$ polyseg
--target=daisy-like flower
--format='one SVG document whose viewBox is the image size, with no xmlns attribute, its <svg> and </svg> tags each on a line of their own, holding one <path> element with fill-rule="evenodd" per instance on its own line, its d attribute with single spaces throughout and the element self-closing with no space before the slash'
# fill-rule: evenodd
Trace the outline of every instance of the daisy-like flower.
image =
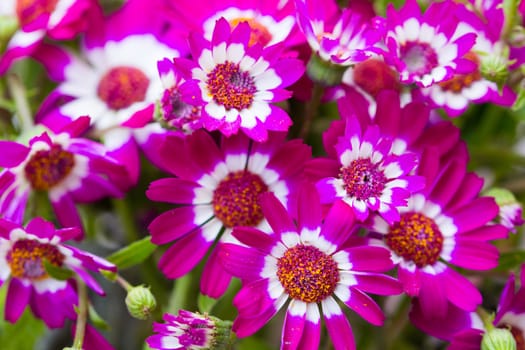
<svg viewBox="0 0 525 350">
<path fill-rule="evenodd" d="M 14 324 L 18 319 L 28 304 L 35 316 L 42 319 L 49 328 L 62 327 L 66 318 L 76 319 L 75 305 L 78 305 L 78 297 L 73 277 L 66 280 L 58 280 L 50 276 L 46 268 L 46 264 L 55 268 L 69 269 L 76 274 L 92 289 L 100 295 L 105 294 L 100 286 L 88 272 L 90 270 L 97 273 L 101 271 L 116 271 L 116 267 L 103 259 L 89 253 L 62 243 L 78 236 L 80 229 L 75 227 L 65 228 L 56 230 L 52 224 L 38 217 L 31 220 L 25 228 L 10 221 L 0 219 L 0 283 L 8 282 L 7 293 L 5 305 L 5 319 Z"/>
<path fill-rule="evenodd" d="M 352 211 L 347 210 L 341 201 L 334 203 L 323 222 L 321 205 L 314 186 L 306 184 L 299 191 L 297 223 L 276 198 L 270 193 L 261 195 L 262 210 L 272 229 L 271 235 L 252 228 L 236 227 L 232 234 L 243 244 L 223 243 L 219 248 L 221 260 L 227 271 L 241 279 L 243 285 L 233 301 L 239 313 L 233 324 L 233 330 L 238 337 L 246 337 L 256 332 L 289 301 L 281 338 L 281 349 L 318 349 L 321 333 L 321 308 L 329 336 L 336 349 L 355 349 L 354 339 L 350 325 L 338 302 L 342 302 L 372 324 L 381 325 L 385 318 L 378 305 L 367 293 L 386 295 L 398 294 L 401 290 L 398 282 L 391 277 L 381 274 L 392 267 L 388 252 L 382 247 L 356 244 L 361 241 L 356 235 L 357 223 Z"/>
<path fill-rule="evenodd" d="M 161 98 L 157 103 L 155 117 L 163 127 L 186 133 L 190 133 L 203 127 L 200 119 L 201 107 L 189 101 L 183 101 L 183 94 L 180 90 L 180 86 L 186 81 L 180 75 L 176 69 L 172 61 L 167 58 L 158 62 L 158 70 L 164 89 Z"/>
<path fill-rule="evenodd" d="M 497 216 L 499 208 L 492 197 L 478 197 L 483 180 L 475 174 L 466 171 L 467 160 L 465 156 L 457 156 L 440 162 L 432 154 L 421 161 L 427 166 L 418 168 L 420 172 L 428 181 L 425 189 L 411 195 L 408 206 L 399 210 L 401 218 L 397 223 L 389 224 L 380 217 L 374 217 L 373 230 L 382 235 L 384 245 L 390 249 L 393 261 L 398 265 L 398 277 L 408 295 L 418 298 L 424 313 L 430 316 L 441 317 L 447 312 L 447 301 L 465 311 L 473 311 L 482 301 L 481 294 L 469 280 L 451 267 L 451 265 L 470 270 L 487 270 L 496 266 L 499 254 L 497 248 L 489 241 L 505 238 L 509 231 L 500 224 L 492 224 L 492 220 Z"/>
<path fill-rule="evenodd" d="M 16 59 L 29 56 L 38 46 L 42 41 L 46 35 L 55 40 L 66 40 L 71 39 L 80 32 L 84 30 L 90 18 L 89 13 L 98 6 L 98 2 L 91 0 L 2 0 L 0 7 L 0 18 L 7 23 L 7 18 L 16 18 L 19 27 L 7 44 L 6 51 L 0 57 L 0 74 L 5 73 Z"/>
<path fill-rule="evenodd" d="M 179 206 L 162 214 L 152 221 L 149 227 L 153 243 L 160 245 L 173 242 L 159 261 L 159 267 L 168 278 L 177 278 L 187 273 L 201 260 L 218 237 L 222 240 L 230 240 L 232 228 L 239 225 L 256 227 L 267 231 L 268 225 L 262 214 L 257 198 L 261 193 L 272 192 L 287 206 L 292 205 L 291 194 L 304 164 L 311 156 L 310 148 L 299 140 L 285 141 L 283 134 L 272 133 L 266 143 L 260 144 L 252 141 L 243 134 L 222 138 L 220 148 L 204 130 L 198 130 L 184 139 L 176 137 L 168 138 L 160 154 L 166 162 L 164 167 L 178 178 L 161 179 L 153 182 L 145 194 L 150 200 L 172 203 Z M 228 286 L 230 277 L 217 262 L 216 250 L 213 250 L 205 265 L 201 282 L 201 291 L 209 296 L 216 297 L 222 295 Z M 173 157 L 174 150 L 178 152 L 177 157 Z"/>
<path fill-rule="evenodd" d="M 0 174 L 0 212 L 4 218 L 10 219 L 22 223 L 26 206 L 33 201 L 30 196 L 42 193 L 49 198 L 57 219 L 64 227 L 75 226 L 82 227 L 82 222 L 74 203 L 82 203 L 91 202 L 107 196 L 121 197 L 122 193 L 110 179 L 115 176 L 120 176 L 125 171 L 123 166 L 107 155 L 107 149 L 99 143 L 79 137 L 89 126 L 89 117 L 82 117 L 55 133 L 48 130 L 30 139 L 28 145 L 12 141 L 1 141 L 0 165 L 4 168 Z"/>
<path fill-rule="evenodd" d="M 37 121 L 53 128 L 86 114 L 91 117 L 91 136 L 100 138 L 111 151 L 111 155 L 127 166 L 127 177 L 117 181 L 121 187 L 126 188 L 135 183 L 139 175 L 138 143 L 134 133 L 153 121 L 155 103 L 164 92 L 164 88 L 158 76 L 157 61 L 166 57 L 174 57 L 187 53 L 187 46 L 183 38 L 172 33 L 171 28 L 156 22 L 155 14 L 156 6 L 150 6 L 143 0 L 133 0 L 126 3 L 123 7 L 108 18 L 100 16 L 95 17 L 81 44 L 79 54 L 56 46 L 42 45 L 34 57 L 43 64 L 52 79 L 58 81 L 58 86 L 46 99 L 37 114 Z M 147 148 L 148 136 L 140 135 L 141 147 Z"/>
<path fill-rule="evenodd" d="M 369 13 L 361 13 L 353 9 L 346 9 L 340 11 L 336 1 L 304 0 L 296 0 L 298 23 L 306 38 L 313 52 L 319 56 L 323 61 L 345 66 L 349 66 L 367 59 L 378 50 L 374 47 L 382 39 L 381 22 L 377 17 L 373 22 Z"/>
<path fill-rule="evenodd" d="M 148 337 L 146 340 L 147 344 L 153 349 L 164 350 L 180 350 L 203 349 L 219 349 L 223 348 L 230 343 L 231 321 L 223 321 L 215 317 L 204 314 L 204 315 L 184 310 L 179 310 L 178 316 L 165 313 L 163 317 L 165 323 L 154 323 L 153 329 L 156 334 Z"/>
<path fill-rule="evenodd" d="M 249 44 L 251 45 L 258 43 L 263 46 L 268 46 L 283 42 L 289 47 L 304 41 L 296 27 L 295 10 L 293 1 L 265 0 L 238 0 L 202 1 L 202 6 L 196 7 L 196 2 L 188 0 L 166 2 L 169 9 L 166 13 L 174 20 L 184 23 L 188 33 L 195 32 L 202 33 L 207 40 L 212 40 L 213 33 L 216 21 L 223 17 L 234 27 L 241 22 L 247 22 L 251 29 Z M 186 16 L 187 13 L 192 13 L 192 16 Z"/>
<path fill-rule="evenodd" d="M 293 58 L 281 58 L 282 45 L 263 48 L 260 44 L 249 45 L 252 30 L 247 22 L 241 22 L 232 31 L 227 19 L 221 18 L 216 23 L 211 41 L 206 40 L 198 34 L 190 35 L 190 47 L 194 61 L 183 58 L 175 58 L 174 62 L 180 69 L 186 82 L 180 87 L 191 94 L 186 100 L 194 99 L 202 106 L 201 115 L 203 125 L 208 130 L 218 130 L 227 136 L 237 133 L 240 129 L 251 138 L 257 141 L 265 141 L 268 136 L 268 130 L 287 131 L 292 122 L 289 116 L 282 109 L 270 103 L 283 101 L 290 97 L 292 93 L 283 89 L 298 80 L 304 71 L 301 61 Z"/>
<path fill-rule="evenodd" d="M 475 64 L 470 60 L 463 57 L 474 45 L 476 38 L 476 33 L 467 33 L 458 37 L 453 37 L 459 20 L 455 14 L 460 6 L 453 1 L 432 2 L 423 15 L 416 0 L 408 0 L 397 12 L 391 3 L 387 9 L 386 20 L 386 32 L 385 43 L 388 49 L 384 53 L 385 61 L 394 66 L 399 73 L 401 82 L 408 84 L 415 83 L 420 86 L 425 87 L 452 78 L 454 73 L 469 73 L 475 69 Z"/>
<path fill-rule="evenodd" d="M 411 193 L 421 189 L 425 185 L 422 177 L 411 174 L 417 165 L 418 158 L 416 154 L 408 152 L 401 155 L 393 154 L 393 139 L 382 137 L 378 125 L 371 125 L 362 131 L 356 118 L 347 118 L 346 123 L 346 131 L 336 144 L 337 158 L 329 169 L 338 169 L 337 175 L 324 178 L 316 183 L 323 203 L 332 203 L 340 198 L 351 207 L 360 221 L 366 220 L 370 211 L 376 212 L 387 221 L 391 223 L 399 219 L 398 208 L 407 206 L 407 200 Z"/>
<path fill-rule="evenodd" d="M 483 77 L 482 72 L 483 63 L 497 56 L 499 61 L 503 55 L 504 44 L 500 39 L 502 28 L 494 24 L 504 21 L 496 19 L 503 16 L 501 9 L 495 9 L 487 10 L 485 14 L 486 18 L 491 18 L 490 22 L 482 19 L 463 6 L 458 9 L 459 16 L 462 20 L 455 31 L 454 38 L 471 33 L 476 33 L 476 42 L 470 51 L 465 54 L 464 58 L 472 61 L 476 68 L 471 72 L 462 74 L 456 73 L 451 78 L 416 91 L 416 96 L 419 94 L 434 107 L 441 107 L 451 116 L 459 116 L 466 110 L 471 103 L 484 103 L 489 102 L 505 106 L 510 106 L 515 102 L 516 94 L 505 84 L 500 91 L 498 84 Z"/>
</svg>

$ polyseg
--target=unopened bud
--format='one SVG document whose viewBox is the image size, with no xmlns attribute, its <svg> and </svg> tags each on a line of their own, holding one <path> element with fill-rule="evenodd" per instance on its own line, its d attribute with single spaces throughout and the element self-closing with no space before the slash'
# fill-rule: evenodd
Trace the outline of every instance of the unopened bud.
<svg viewBox="0 0 525 350">
<path fill-rule="evenodd" d="M 148 287 L 142 286 L 137 286 L 131 288 L 128 292 L 125 302 L 129 312 L 132 316 L 138 319 L 145 320 L 149 318 L 152 312 L 156 307 L 156 302 L 155 298 Z"/>
<path fill-rule="evenodd" d="M 497 84 L 499 90 L 501 91 L 503 87 L 506 83 L 509 76 L 509 67 L 513 62 L 509 60 L 509 49 L 507 45 L 506 47 L 501 50 L 495 50 L 495 52 L 491 54 L 484 55 L 480 55 L 481 62 L 480 63 L 480 72 L 484 78 Z"/>
<path fill-rule="evenodd" d="M 522 213 L 522 208 L 521 204 L 515 197 L 512 192 L 506 189 L 502 188 L 493 188 L 488 191 L 485 194 L 494 198 L 496 202 L 499 207 L 499 222 L 513 232 L 516 232 L 516 227 L 523 225 L 525 221 L 523 220 Z"/>
<path fill-rule="evenodd" d="M 481 346 L 481 350 L 516 350 L 517 348 L 516 342 L 510 330 L 503 328 L 494 328 L 487 331 L 483 336 Z"/>
</svg>

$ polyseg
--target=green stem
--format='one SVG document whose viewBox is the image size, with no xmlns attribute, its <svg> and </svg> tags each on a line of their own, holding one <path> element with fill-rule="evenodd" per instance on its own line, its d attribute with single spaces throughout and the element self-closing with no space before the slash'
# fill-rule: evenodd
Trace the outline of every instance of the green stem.
<svg viewBox="0 0 525 350">
<path fill-rule="evenodd" d="M 88 308 L 88 301 L 87 288 L 84 282 L 77 276 L 76 278 L 77 282 L 78 294 L 79 300 L 78 313 L 77 317 L 75 335 L 73 345 L 73 349 L 82 349 L 85 334 L 85 330 L 87 322 Z"/>
<path fill-rule="evenodd" d="M 121 276 L 117 274 L 116 278 L 116 282 L 124 289 L 128 292 L 134 287 Z"/>
<path fill-rule="evenodd" d="M 24 131 L 31 129 L 34 125 L 30 107 L 28 101 L 25 88 L 22 83 L 18 76 L 14 74 L 8 74 L 6 78 L 10 93 L 15 103 L 16 109 L 16 115 L 18 118 L 21 130 Z"/>
<path fill-rule="evenodd" d="M 192 285 L 192 275 L 193 274 L 189 273 L 184 276 L 176 280 L 176 283 L 169 298 L 169 303 L 167 312 L 172 314 L 176 314 L 179 310 L 187 308 L 188 302 L 189 293 L 191 289 Z"/>
<path fill-rule="evenodd" d="M 312 97 L 306 108 L 306 112 L 299 135 L 304 141 L 309 134 L 314 119 L 318 112 L 319 107 L 321 103 L 321 100 L 324 90 L 323 86 L 319 83 L 315 83 L 313 88 Z"/>
</svg>

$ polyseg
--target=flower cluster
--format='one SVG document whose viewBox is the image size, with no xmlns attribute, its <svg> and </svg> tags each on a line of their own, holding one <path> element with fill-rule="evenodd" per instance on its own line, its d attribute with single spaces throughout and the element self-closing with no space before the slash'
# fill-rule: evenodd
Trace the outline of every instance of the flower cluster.
<svg viewBox="0 0 525 350">
<path fill-rule="evenodd" d="M 6 284 L 5 319 L 20 326 L 26 306 L 50 329 L 73 325 L 71 349 L 143 348 L 145 342 L 152 349 L 229 349 L 238 341 L 246 348 L 314 349 L 333 346 L 336 350 L 410 343 L 411 348 L 428 348 L 428 335 L 440 346 L 449 341 L 449 349 L 485 349 L 505 344 L 521 350 L 524 346 L 522 294 L 513 276 L 525 259 L 520 243 L 524 161 L 519 149 L 525 101 L 525 5 L 514 0 L 478 1 L 406 1 L 398 6 L 381 1 L 289 0 L 227 0 L 215 1 L 128 0 L 118 4 L 108 0 L 4 0 L 0 7 L 0 284 Z M 127 318 L 164 320 L 124 340 L 122 328 L 101 334 L 96 330 L 122 308 Z M 95 312 L 99 296 L 88 295 L 87 286 L 101 296 L 119 285 L 128 295 L 100 315 Z M 417 339 L 394 339 L 405 319 L 422 331 Z M 504 291 L 494 318 L 485 311 L 498 289 Z M 277 327 L 282 316 L 281 338 L 263 332 L 266 327 Z M 387 327 L 385 338 L 370 335 Z"/>
</svg>

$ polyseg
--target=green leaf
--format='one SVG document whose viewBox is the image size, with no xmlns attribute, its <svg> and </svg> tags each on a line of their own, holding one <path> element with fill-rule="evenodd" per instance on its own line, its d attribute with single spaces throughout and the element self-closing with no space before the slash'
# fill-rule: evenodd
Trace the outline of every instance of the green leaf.
<svg viewBox="0 0 525 350">
<path fill-rule="evenodd" d="M 106 322 L 97 312 L 92 306 L 91 304 L 88 309 L 89 318 L 95 327 L 99 329 L 107 330 L 110 328 L 108 324 Z"/>
<path fill-rule="evenodd" d="M 197 301 L 198 308 L 201 313 L 210 313 L 213 308 L 217 302 L 218 300 L 199 293 Z"/>
<path fill-rule="evenodd" d="M 51 263 L 47 260 L 43 258 L 43 263 L 45 270 L 49 276 L 55 279 L 60 280 L 66 280 L 72 277 L 73 277 L 73 271 L 72 271 L 68 269 L 57 266 Z"/>
<path fill-rule="evenodd" d="M 150 256 L 156 248 L 157 246 L 150 242 L 152 237 L 148 236 L 127 246 L 116 252 L 107 257 L 107 260 L 111 262 L 116 265 L 119 269 L 123 269 L 131 267 L 136 265 L 142 262 Z"/>
<path fill-rule="evenodd" d="M 507 272 L 511 270 L 518 269 L 521 264 L 525 262 L 525 251 L 519 250 L 509 252 L 501 253 L 498 266 L 496 268 L 497 271 Z"/>
</svg>

